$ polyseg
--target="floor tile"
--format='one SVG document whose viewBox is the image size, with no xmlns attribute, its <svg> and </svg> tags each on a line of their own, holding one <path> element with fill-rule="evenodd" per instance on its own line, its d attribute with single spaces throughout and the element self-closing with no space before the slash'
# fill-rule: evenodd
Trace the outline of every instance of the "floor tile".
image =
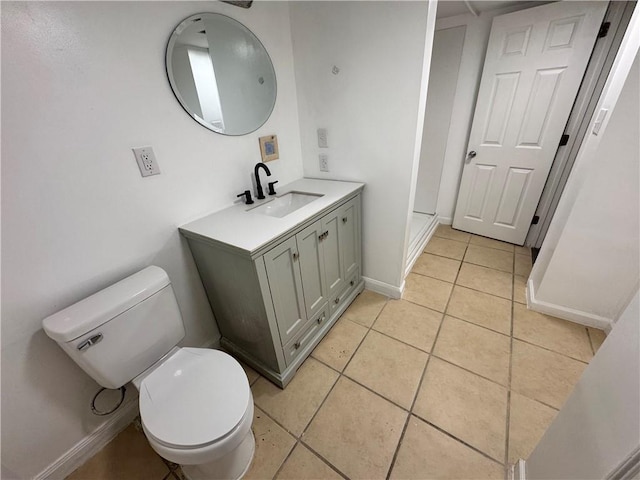
<svg viewBox="0 0 640 480">
<path fill-rule="evenodd" d="M 513 390 L 526 396 L 540 401 L 555 408 L 560 409 L 576 384 L 585 368 L 586 364 L 551 351 L 514 339 L 513 348 L 511 386 Z"/>
<path fill-rule="evenodd" d="M 471 234 L 459 230 L 453 229 L 451 225 L 439 224 L 434 234 L 434 235 L 438 237 L 445 238 L 462 242 L 467 243 L 470 241 Z"/>
<path fill-rule="evenodd" d="M 391 479 L 489 479 L 504 479 L 504 470 L 502 465 L 495 462 L 434 428 L 416 417 L 412 416 L 409 422 L 398 453 L 396 461 L 390 476 Z"/>
<path fill-rule="evenodd" d="M 433 353 L 439 357 L 503 385 L 508 385 L 510 346 L 510 338 L 506 336 L 461 320 L 449 316 L 445 316 Z"/>
<path fill-rule="evenodd" d="M 606 335 L 604 331 L 590 327 L 587 327 L 589 332 L 590 339 L 592 347 L 594 353 L 597 352 L 600 347 L 606 338 Z"/>
<path fill-rule="evenodd" d="M 530 247 L 522 246 L 515 246 L 515 253 L 517 254 L 530 256 L 528 257 L 531 258 L 531 251 Z"/>
<path fill-rule="evenodd" d="M 345 377 L 341 377 L 303 436 L 304 441 L 315 451 L 351 479 L 381 479 L 385 477 L 392 461 L 407 415 L 403 410 Z"/>
<path fill-rule="evenodd" d="M 526 305 L 527 302 L 526 297 L 526 290 L 527 278 L 519 275 L 514 275 L 514 281 L 513 300 L 516 302 L 521 303 Z"/>
<path fill-rule="evenodd" d="M 337 370 L 342 371 L 368 331 L 365 327 L 345 319 L 340 319 L 330 330 L 324 338 L 312 352 L 312 356 L 333 368 Z"/>
<path fill-rule="evenodd" d="M 250 385 L 252 385 L 260 376 L 254 369 L 243 362 L 239 361 L 240 364 L 244 370 L 247 377 Z"/>
<path fill-rule="evenodd" d="M 469 245 L 464 257 L 464 262 L 470 263 L 487 267 L 510 273 L 513 272 L 513 253 L 497 249 L 473 245 Z"/>
<path fill-rule="evenodd" d="M 447 309 L 447 314 L 491 329 L 507 335 L 511 335 L 511 302 L 506 299 L 456 285 L 453 290 Z"/>
<path fill-rule="evenodd" d="M 295 445 L 296 440 L 263 412 L 259 408 L 255 407 L 252 429 L 255 437 L 256 445 L 256 449 L 252 463 L 248 471 L 243 478 L 247 480 L 258 479 L 272 478 L 276 473 Z"/>
<path fill-rule="evenodd" d="M 515 257 L 514 267 L 515 274 L 523 276 L 528 277 L 532 269 L 532 264 L 531 257 L 526 255 L 522 255 L 516 254 Z"/>
<path fill-rule="evenodd" d="M 305 446 L 298 443 L 278 474 L 276 479 L 281 480 L 338 480 L 343 478 L 325 463 Z"/>
<path fill-rule="evenodd" d="M 546 348 L 565 355 L 587 362 L 591 359 L 593 355 L 589 338 L 586 327 L 567 321 L 530 310 L 524 305 L 514 303 L 514 337 Z"/>
<path fill-rule="evenodd" d="M 143 432 L 139 431 L 131 424 L 88 461 L 66 478 L 70 480 L 84 480 L 88 479 L 103 480 L 109 480 L 118 478 L 137 479 L 162 479 L 169 473 L 169 469 L 158 454 L 152 449 Z"/>
<path fill-rule="evenodd" d="M 252 390 L 255 404 L 277 421 L 296 436 L 300 436 L 339 376 L 338 373 L 312 358 L 308 358 L 302 365 L 285 389 L 281 389 L 262 377 L 253 385 Z"/>
<path fill-rule="evenodd" d="M 453 283 L 456 279 L 461 261 L 426 253 L 422 253 L 413 266 L 412 272 L 427 276 L 436 278 L 445 281 Z"/>
<path fill-rule="evenodd" d="M 526 397 L 515 392 L 511 392 L 511 397 L 509 431 L 508 461 L 511 465 L 521 458 L 526 460 L 542 437 L 544 433 L 557 414 L 556 410 Z"/>
<path fill-rule="evenodd" d="M 477 245 L 485 247 L 497 249 L 509 252 L 514 252 L 515 245 L 490 238 L 474 235 L 472 235 L 470 239 L 470 245 Z"/>
<path fill-rule="evenodd" d="M 440 312 L 444 312 L 453 286 L 453 284 L 432 278 L 416 274 L 410 273 L 406 278 L 405 288 L 403 294 L 403 299 Z"/>
<path fill-rule="evenodd" d="M 512 275 L 506 272 L 499 271 L 485 267 L 467 263 L 463 263 L 457 279 L 456 284 L 512 300 Z"/>
<path fill-rule="evenodd" d="M 429 241 L 424 251 L 425 253 L 429 253 L 458 260 L 462 260 L 467 247 L 466 243 L 434 236 Z"/>
<path fill-rule="evenodd" d="M 393 339 L 372 330 L 368 334 L 351 361 L 345 370 L 344 374 L 363 385 L 369 388 L 406 409 L 410 408 L 427 361 L 428 355 L 424 352 Z"/>
<path fill-rule="evenodd" d="M 373 329 L 427 352 L 431 351 L 443 314 L 404 300 L 389 300 L 373 326 Z"/>
<path fill-rule="evenodd" d="M 430 361 L 413 410 L 415 414 L 483 452 L 500 462 L 504 460 L 507 413 L 507 389 L 481 377 L 434 357 Z"/>
<path fill-rule="evenodd" d="M 359 294 L 353 302 L 344 313 L 341 318 L 350 320 L 369 328 L 373 323 L 387 301 L 387 297 L 365 289 L 363 292 Z"/>
</svg>

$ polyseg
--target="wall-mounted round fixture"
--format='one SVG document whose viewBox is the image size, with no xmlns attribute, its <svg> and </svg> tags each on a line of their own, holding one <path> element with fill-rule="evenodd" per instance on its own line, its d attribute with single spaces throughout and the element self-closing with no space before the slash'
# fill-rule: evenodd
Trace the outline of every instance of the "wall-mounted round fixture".
<svg viewBox="0 0 640 480">
<path fill-rule="evenodd" d="M 168 78 L 176 98 L 191 117 L 203 126 L 215 132 L 227 135 L 243 135 L 254 131 L 265 123 L 274 108 L 276 97 L 276 76 L 270 57 L 259 39 L 246 27 L 230 17 L 213 13 L 203 13 L 187 17 L 176 27 L 169 40 L 166 53 L 166 63 Z"/>
</svg>

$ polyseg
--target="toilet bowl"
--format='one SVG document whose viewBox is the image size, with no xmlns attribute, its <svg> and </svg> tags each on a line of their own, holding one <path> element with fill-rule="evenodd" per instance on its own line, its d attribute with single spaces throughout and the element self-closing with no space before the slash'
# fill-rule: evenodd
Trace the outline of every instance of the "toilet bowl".
<svg viewBox="0 0 640 480">
<path fill-rule="evenodd" d="M 192 348 L 175 348 L 150 372 L 146 372 L 132 381 L 139 391 L 140 414 L 143 429 L 151 446 L 160 456 L 180 465 L 186 476 L 191 479 L 212 478 L 237 479 L 244 475 L 250 464 L 255 450 L 255 443 L 251 427 L 254 412 L 252 395 L 246 375 L 238 362 L 226 353 L 215 350 Z"/>
<path fill-rule="evenodd" d="M 251 428 L 254 409 L 252 395 L 246 374 L 238 362 L 226 353 L 216 350 L 175 346 L 186 335 L 182 319 L 168 275 L 160 267 L 151 266 L 43 320 L 43 328 L 84 371 L 105 388 L 119 388 L 131 380 L 138 390 L 140 413 L 143 429 L 152 448 L 167 460 L 180 464 L 185 475 L 191 480 L 218 479 L 240 479 L 249 468 L 255 451 L 255 441 Z"/>
</svg>

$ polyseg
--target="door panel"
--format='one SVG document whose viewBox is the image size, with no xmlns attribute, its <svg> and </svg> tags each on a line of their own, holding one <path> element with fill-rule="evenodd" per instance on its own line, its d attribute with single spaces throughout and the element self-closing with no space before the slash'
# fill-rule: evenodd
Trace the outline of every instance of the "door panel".
<svg viewBox="0 0 640 480">
<path fill-rule="evenodd" d="M 310 318 L 316 314 L 327 300 L 327 286 L 325 280 L 325 274 L 321 241 L 321 222 L 317 221 L 297 234 L 296 237 L 298 247 L 300 268 L 303 288 L 304 300 L 307 318 Z"/>
<path fill-rule="evenodd" d="M 339 209 L 324 217 L 322 221 L 322 233 L 323 231 L 322 247 L 324 259 L 325 273 L 327 288 L 327 298 L 331 297 L 340 289 L 344 282 L 344 270 L 342 257 L 339 244 L 339 223 L 341 220 Z"/>
<path fill-rule="evenodd" d="M 353 199 L 339 209 L 339 234 L 340 250 L 343 255 L 343 278 L 347 278 L 358 270 L 360 260 L 358 223 L 359 223 L 358 199 Z"/>
<path fill-rule="evenodd" d="M 294 236 L 265 253 L 264 258 L 273 303 L 278 325 L 281 341 L 283 345 L 296 335 L 305 323 L 306 319 L 300 270 L 297 261 L 298 255 L 295 236 Z"/>
<path fill-rule="evenodd" d="M 463 172 L 453 224 L 458 229 L 517 244 L 523 244 L 541 194 L 594 44 L 606 8 L 607 2 L 558 2 L 495 17 L 492 26 L 469 142 L 469 150 L 478 153 L 467 158 Z"/>
</svg>

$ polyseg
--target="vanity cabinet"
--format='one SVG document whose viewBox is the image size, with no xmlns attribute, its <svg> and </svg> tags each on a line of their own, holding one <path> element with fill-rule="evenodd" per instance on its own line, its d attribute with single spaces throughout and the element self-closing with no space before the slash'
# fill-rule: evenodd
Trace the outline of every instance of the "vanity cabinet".
<svg viewBox="0 0 640 480">
<path fill-rule="evenodd" d="M 361 195 L 358 189 L 355 194 L 341 200 L 301 223 L 254 252 L 245 251 L 231 245 L 205 238 L 182 226 L 181 231 L 187 239 L 222 336 L 222 346 L 249 364 L 279 386 L 284 387 L 291 379 L 300 365 L 357 295 L 365 287 L 361 277 Z"/>
</svg>

